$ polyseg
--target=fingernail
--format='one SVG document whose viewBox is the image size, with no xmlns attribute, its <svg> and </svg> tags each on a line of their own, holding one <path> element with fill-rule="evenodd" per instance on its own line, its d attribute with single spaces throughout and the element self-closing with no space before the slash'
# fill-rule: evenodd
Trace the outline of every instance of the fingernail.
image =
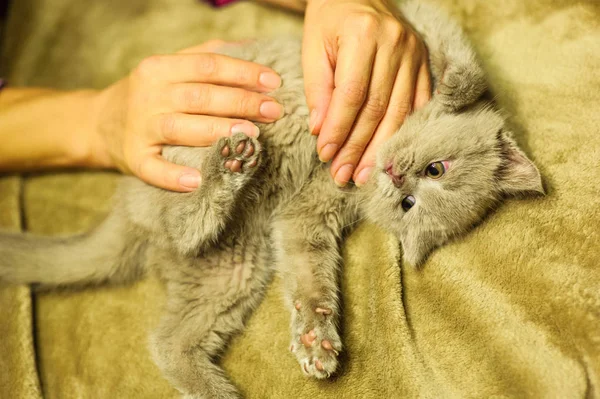
<svg viewBox="0 0 600 399">
<path fill-rule="evenodd" d="M 230 130 L 232 134 L 241 133 L 245 134 L 250 137 L 259 137 L 260 132 L 259 128 L 255 125 L 250 123 L 243 123 L 241 124 L 237 124 L 232 126 Z"/>
<path fill-rule="evenodd" d="M 262 116 L 269 119 L 273 119 L 277 120 L 283 116 L 283 107 L 279 104 L 273 101 L 266 101 L 261 104 L 259 110 Z"/>
<path fill-rule="evenodd" d="M 336 152 L 337 152 L 338 146 L 339 145 L 331 143 L 324 146 L 319 153 L 319 159 L 323 162 L 327 162 L 332 159 Z"/>
<path fill-rule="evenodd" d="M 282 82 L 280 77 L 276 74 L 272 72 L 264 72 L 259 75 L 259 83 L 264 86 L 264 87 L 269 89 L 274 90 L 280 87 Z"/>
<path fill-rule="evenodd" d="M 191 189 L 195 189 L 199 187 L 201 181 L 201 177 L 199 175 L 187 174 L 183 174 L 179 179 L 179 184 L 184 187 Z"/>
<path fill-rule="evenodd" d="M 340 187 L 344 187 L 347 184 L 351 177 L 354 170 L 354 166 L 350 164 L 346 164 L 341 167 L 338 170 L 335 176 L 334 180 L 336 184 Z"/>
<path fill-rule="evenodd" d="M 310 134 L 313 134 L 314 136 L 314 130 L 316 125 L 318 113 L 317 113 L 316 109 L 313 109 L 310 113 L 309 124 L 309 128 Z"/>
<path fill-rule="evenodd" d="M 366 183 L 373 169 L 373 167 L 364 167 L 359 173 L 355 181 L 356 185 L 360 187 Z"/>
</svg>

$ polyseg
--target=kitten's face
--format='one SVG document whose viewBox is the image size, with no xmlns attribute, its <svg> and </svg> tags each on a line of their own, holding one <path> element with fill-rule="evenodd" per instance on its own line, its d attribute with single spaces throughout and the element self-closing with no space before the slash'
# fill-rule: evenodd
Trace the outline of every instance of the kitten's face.
<svg viewBox="0 0 600 399">
<path fill-rule="evenodd" d="M 452 238 L 465 233 L 475 224 L 506 194 L 515 194 L 521 192 L 543 192 L 539 172 L 504 131 L 504 121 L 491 109 L 479 107 L 457 114 L 445 113 L 432 105 L 408 118 L 400 130 L 383 145 L 378 155 L 376 168 L 365 191 L 367 198 L 366 210 L 370 219 L 397 235 L 402 243 L 405 262 L 416 266 L 423 262 L 432 250 Z"/>
</svg>

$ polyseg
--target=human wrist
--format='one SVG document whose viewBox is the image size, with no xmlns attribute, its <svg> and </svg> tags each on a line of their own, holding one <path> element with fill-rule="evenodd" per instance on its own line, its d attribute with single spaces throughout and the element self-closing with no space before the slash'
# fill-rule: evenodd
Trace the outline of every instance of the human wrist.
<svg viewBox="0 0 600 399">
<path fill-rule="evenodd" d="M 64 155 L 64 166 L 92 168 L 106 167 L 98 160 L 96 147 L 97 137 L 95 105 L 99 94 L 97 90 L 78 90 L 76 91 L 54 94 L 53 103 L 60 107 L 61 113 L 69 119 L 63 122 L 65 139 L 62 140 L 63 146 L 62 152 Z"/>
<path fill-rule="evenodd" d="M 114 90 L 114 85 L 103 90 L 94 92 L 89 99 L 89 111 L 87 119 L 85 161 L 87 167 L 107 169 L 113 169 L 117 167 L 114 163 L 110 154 L 109 144 L 111 136 L 114 130 L 122 128 L 115 118 L 110 116 L 111 111 L 115 109 L 115 105 L 111 104 Z"/>
<path fill-rule="evenodd" d="M 95 91 L 85 90 L 65 92 L 51 89 L 29 88 L 9 88 L 3 89 L 0 101 L 0 137 L 6 146 L 0 153 L 0 170 L 36 170 L 52 168 L 77 167 L 86 167 L 90 165 L 90 139 L 92 131 L 90 127 L 91 104 Z"/>
</svg>

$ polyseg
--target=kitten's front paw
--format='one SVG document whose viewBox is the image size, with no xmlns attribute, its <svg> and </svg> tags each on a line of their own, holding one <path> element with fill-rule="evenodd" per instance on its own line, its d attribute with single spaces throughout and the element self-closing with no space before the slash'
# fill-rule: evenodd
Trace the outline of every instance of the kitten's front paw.
<svg viewBox="0 0 600 399">
<path fill-rule="evenodd" d="M 292 322 L 292 341 L 290 347 L 290 351 L 295 354 L 301 366 L 303 372 L 307 375 L 322 379 L 330 377 L 337 370 L 339 352 L 343 349 L 337 329 L 337 317 L 329 307 L 308 304 L 297 301 L 295 305 Z"/>
<path fill-rule="evenodd" d="M 469 105 L 473 104 L 479 99 L 486 89 L 486 83 L 483 71 L 475 64 L 469 64 L 465 65 L 451 65 L 445 70 L 441 79 L 436 88 L 436 95 L 439 101 L 452 111 L 457 111 Z"/>
<path fill-rule="evenodd" d="M 223 167 L 228 171 L 232 173 L 247 173 L 256 170 L 259 164 L 261 147 L 257 139 L 249 137 L 241 133 L 237 133 L 231 137 L 222 138 L 219 142 L 217 147 L 223 160 Z"/>
</svg>

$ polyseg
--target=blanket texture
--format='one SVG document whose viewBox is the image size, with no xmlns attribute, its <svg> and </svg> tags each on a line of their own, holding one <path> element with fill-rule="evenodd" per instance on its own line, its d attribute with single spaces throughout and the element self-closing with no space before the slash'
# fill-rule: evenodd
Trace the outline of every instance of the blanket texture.
<svg viewBox="0 0 600 399">
<path fill-rule="evenodd" d="M 510 115 L 518 140 L 541 169 L 549 196 L 542 199 L 508 202 L 465 238 L 435 252 L 421 271 L 401 266 L 399 242 L 370 225 L 362 223 L 345 243 L 343 282 L 343 366 L 337 379 L 322 382 L 306 379 L 289 351 L 288 313 L 283 309 L 276 280 L 243 334 L 234 339 L 222 362 L 236 384 L 248 398 L 351 398 L 452 397 L 600 398 L 600 190 L 596 175 L 600 158 L 600 75 L 600 3 L 594 0 L 432 0 L 461 20 L 482 59 L 499 103 Z M 160 284 L 151 278 L 131 286 L 31 295 L 27 287 L 0 288 L 0 398 L 115 398 L 175 398 L 179 395 L 160 375 L 147 350 L 146 332 L 158 321 L 163 293 Z M 217 11 L 195 1 L 144 0 L 89 2 L 70 0 L 20 0 L 10 9 L 2 70 L 13 84 L 67 88 L 104 87 L 127 73 L 143 56 L 176 50 L 212 38 L 231 40 L 301 32 L 301 17 L 250 3 L 239 3 Z M 50 235 L 80 232 L 99 222 L 106 213 L 117 174 L 83 172 L 0 178 L 0 225 Z M 177 33 L 192 29 L 199 33 L 195 42 L 185 42 Z"/>
</svg>

